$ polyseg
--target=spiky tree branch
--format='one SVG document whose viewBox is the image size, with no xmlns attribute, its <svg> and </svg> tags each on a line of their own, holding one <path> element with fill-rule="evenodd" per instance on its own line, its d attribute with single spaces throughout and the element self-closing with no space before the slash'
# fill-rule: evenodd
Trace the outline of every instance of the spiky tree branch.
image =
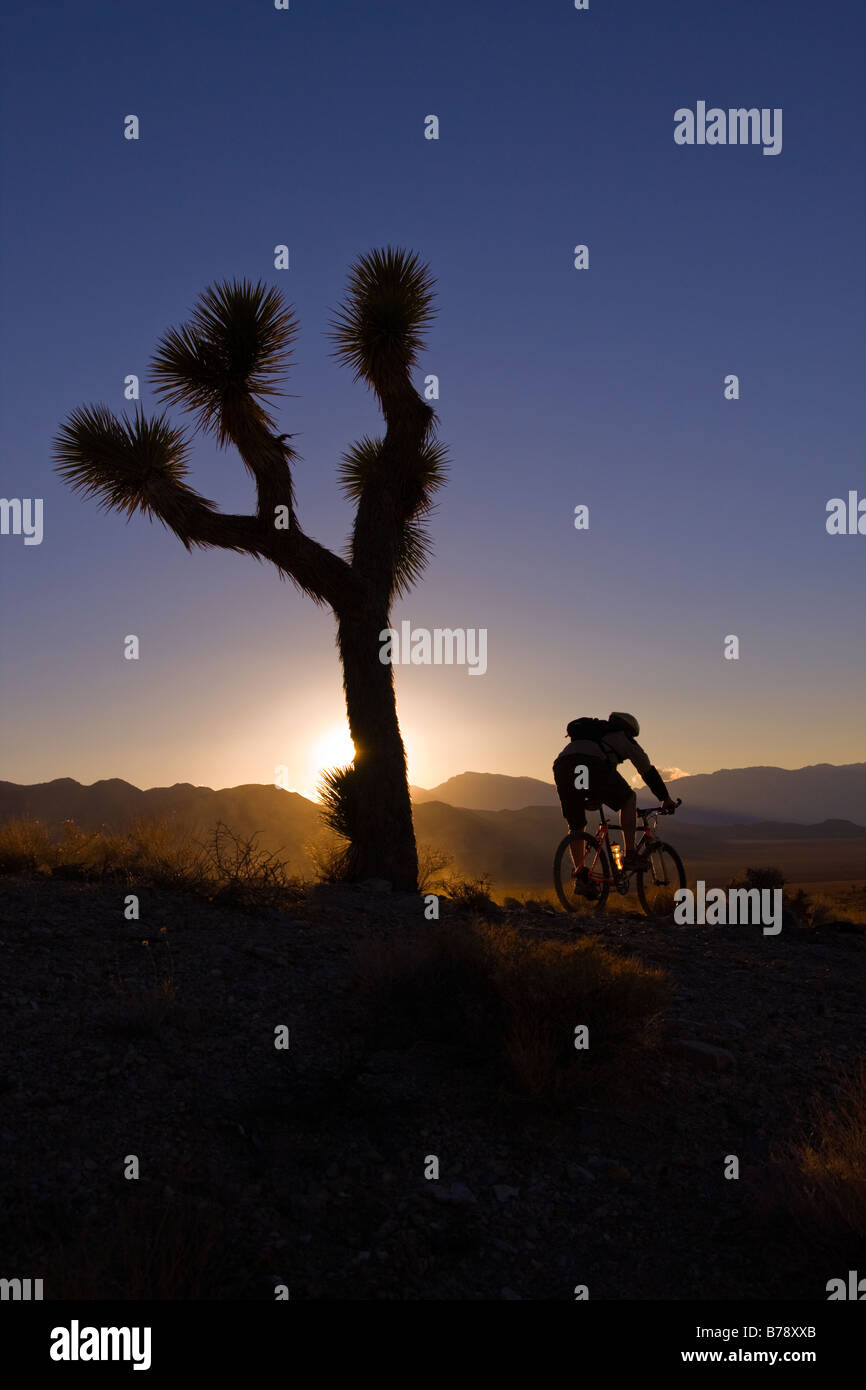
<svg viewBox="0 0 866 1390">
<path fill-rule="evenodd" d="M 171 426 L 164 414 L 149 420 L 137 408 L 133 418 L 120 420 L 104 404 L 73 410 L 54 441 L 59 474 L 77 491 L 97 497 L 103 509 L 155 517 L 176 533 L 185 546 L 216 546 L 267 559 L 315 600 L 336 608 L 349 600 L 357 587 L 348 563 L 304 534 L 297 522 L 290 462 L 296 457 L 283 436 L 277 437 L 263 401 L 278 393 L 276 382 L 288 364 L 288 351 L 296 330 L 293 318 L 276 291 L 244 281 L 210 288 L 202 296 L 189 323 L 165 334 L 152 361 L 151 375 L 160 397 L 193 413 L 198 430 L 214 435 L 221 447 L 233 442 L 257 484 L 257 512 L 250 516 L 224 514 L 187 484 L 189 440 L 184 432 Z M 287 509 L 288 527 L 278 527 L 276 507 Z"/>
<path fill-rule="evenodd" d="M 377 397 L 386 423 L 385 437 L 374 440 L 366 438 L 344 457 L 341 475 L 344 490 L 358 502 L 351 549 L 353 569 L 366 579 L 384 602 L 409 590 L 424 567 L 430 548 L 422 520 L 432 508 L 432 497 L 444 477 L 445 450 L 432 440 L 436 414 L 412 386 L 411 373 L 426 342 L 425 331 L 433 317 L 433 287 L 429 269 L 414 255 L 390 248 L 361 257 L 351 272 L 345 298 L 330 329 L 337 359 L 353 369 L 355 380 L 364 380 Z"/>
</svg>

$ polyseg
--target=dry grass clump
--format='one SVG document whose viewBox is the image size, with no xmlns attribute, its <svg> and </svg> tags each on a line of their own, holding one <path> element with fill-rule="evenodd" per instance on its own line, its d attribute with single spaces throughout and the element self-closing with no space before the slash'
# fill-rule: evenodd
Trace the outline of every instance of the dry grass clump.
<svg viewBox="0 0 866 1390">
<path fill-rule="evenodd" d="M 812 1118 L 801 1138 L 790 1143 L 773 1157 L 784 1176 L 784 1194 L 794 1217 L 813 1239 L 837 1247 L 856 1247 L 866 1239 L 866 1060 L 861 1059 L 852 1072 L 838 1073 L 831 1097 L 823 1096 L 815 1105 Z"/>
<path fill-rule="evenodd" d="M 594 937 L 575 940 L 547 939 L 513 928 L 476 919 L 432 924 L 389 942 L 369 939 L 358 946 L 360 984 L 370 1022 L 370 1032 L 377 1042 L 395 1047 L 421 1040 L 457 1050 L 500 1071 L 509 1088 L 537 1101 L 558 1104 L 592 1091 L 598 1083 L 609 1089 L 618 1071 L 630 1068 L 652 1046 L 653 1024 L 669 998 L 669 984 L 663 973 L 607 951 Z M 575 1029 L 588 1028 L 588 1049 L 575 1048 Z"/>
<path fill-rule="evenodd" d="M 133 888 L 148 886 L 186 889 L 213 900 L 225 901 L 244 910 L 277 910 L 302 897 L 304 889 L 301 880 L 292 874 L 283 855 L 260 848 L 257 834 L 242 836 L 220 821 L 202 842 L 163 820 L 138 821 L 127 833 L 115 833 L 106 829 L 86 830 L 67 820 L 56 834 L 38 820 L 15 818 L 0 825 L 0 873 L 48 876 L 89 882 L 112 881 Z"/>
</svg>

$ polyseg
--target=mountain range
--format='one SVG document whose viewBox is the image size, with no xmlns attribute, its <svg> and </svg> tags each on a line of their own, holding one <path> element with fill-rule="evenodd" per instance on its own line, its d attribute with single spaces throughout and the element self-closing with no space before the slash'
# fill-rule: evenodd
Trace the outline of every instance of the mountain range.
<svg viewBox="0 0 866 1390">
<path fill-rule="evenodd" d="M 808 825 L 833 817 L 866 823 L 866 762 L 846 765 L 818 764 L 794 770 L 760 766 L 681 776 L 669 784 L 673 796 L 683 799 L 683 817 L 696 824 L 749 824 L 773 819 Z M 411 788 L 415 804 L 437 801 L 471 810 L 518 810 L 528 806 L 559 806 L 554 785 L 538 779 L 487 773 L 466 772 L 451 778 L 431 789 Z M 638 790 L 639 804 L 652 804 L 654 799 L 646 789 Z"/>
<path fill-rule="evenodd" d="M 793 771 L 775 768 L 745 768 L 678 778 L 671 788 L 684 804 L 676 817 L 660 822 L 661 833 L 679 848 L 692 876 L 721 881 L 751 865 L 777 865 L 791 881 L 866 879 L 866 763 L 841 766 L 822 764 Z M 258 832 L 262 847 L 282 851 L 297 871 L 309 871 L 306 845 L 323 837 L 318 805 L 300 795 L 257 783 L 217 790 L 185 784 L 142 790 L 120 779 L 105 779 L 89 786 L 64 778 L 28 787 L 0 781 L 0 821 L 23 815 L 40 820 L 56 831 L 68 819 L 87 829 L 129 830 L 137 821 L 163 819 L 181 831 L 205 839 L 219 820 L 244 837 Z M 536 779 L 466 772 L 430 790 L 412 788 L 419 845 L 448 852 L 458 873 L 474 876 L 489 875 L 495 885 L 548 886 L 554 850 L 565 830 L 553 785 Z M 648 792 L 638 803 L 653 804 Z"/>
</svg>

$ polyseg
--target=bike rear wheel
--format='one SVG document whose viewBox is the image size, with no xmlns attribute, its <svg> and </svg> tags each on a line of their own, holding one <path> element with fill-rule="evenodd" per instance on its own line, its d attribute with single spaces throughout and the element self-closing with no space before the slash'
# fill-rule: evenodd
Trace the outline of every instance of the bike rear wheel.
<svg viewBox="0 0 866 1390">
<path fill-rule="evenodd" d="M 573 866 L 570 850 L 571 836 L 566 836 L 558 847 L 554 862 L 554 885 L 560 902 L 566 912 L 572 913 L 582 910 L 603 912 L 610 888 L 611 873 L 606 852 L 595 838 L 586 832 L 575 838 L 583 841 L 585 850 L 584 865 L 588 872 L 589 881 L 598 893 L 594 898 L 576 891 L 572 872 Z"/>
<path fill-rule="evenodd" d="M 686 875 L 679 853 L 668 844 L 655 840 L 643 859 L 643 864 L 636 876 L 637 893 L 643 910 L 648 917 L 672 917 L 675 906 L 674 892 L 686 887 Z"/>
</svg>

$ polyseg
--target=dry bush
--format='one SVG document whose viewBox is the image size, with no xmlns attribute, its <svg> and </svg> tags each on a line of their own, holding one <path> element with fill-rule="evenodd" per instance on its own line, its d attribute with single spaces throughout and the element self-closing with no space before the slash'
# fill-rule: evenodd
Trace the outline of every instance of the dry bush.
<svg viewBox="0 0 866 1390">
<path fill-rule="evenodd" d="M 447 882 L 442 876 L 443 871 L 451 868 L 455 859 L 452 854 L 427 842 L 418 842 L 418 888 L 420 893 L 427 893 L 447 890 Z"/>
<path fill-rule="evenodd" d="M 301 880 L 289 872 L 287 861 L 281 858 L 279 853 L 266 851 L 258 845 L 258 833 L 248 836 L 242 836 L 223 823 L 218 821 L 209 840 L 203 846 L 201 866 L 204 877 L 213 890 L 209 895 L 214 901 L 226 902 L 243 910 L 278 910 L 302 897 L 304 890 Z"/>
<path fill-rule="evenodd" d="M 491 880 L 487 874 L 477 878 L 467 878 L 451 877 L 445 881 L 444 888 L 453 905 L 460 911 L 483 913 L 497 908 L 490 895 L 492 887 Z"/>
<path fill-rule="evenodd" d="M 853 1245 L 866 1239 L 866 1062 L 862 1058 L 852 1072 L 837 1074 L 834 1099 L 823 1098 L 815 1104 L 813 1119 L 802 1139 L 791 1143 L 773 1157 L 783 1173 L 785 1198 L 795 1218 L 813 1239 L 836 1247 L 844 1243 Z"/>
<path fill-rule="evenodd" d="M 419 1040 L 453 1045 L 501 1070 L 514 1089 L 538 1102 L 560 1104 L 602 1081 L 609 1087 L 614 1071 L 628 1058 L 629 1064 L 648 1047 L 650 1025 L 666 1004 L 670 991 L 664 974 L 608 952 L 596 939 L 548 940 L 511 928 L 493 926 L 477 917 L 473 922 L 450 923 L 410 932 L 393 942 L 368 941 L 358 946 L 361 992 L 367 1006 L 370 1029 L 379 1045 L 401 1046 Z M 589 1027 L 589 1050 L 577 1052 L 573 1044 L 578 1024 Z"/>
<path fill-rule="evenodd" d="M 199 872 L 199 856 L 191 842 L 170 825 L 159 821 L 141 821 L 125 834 L 116 834 L 104 829 L 88 831 L 71 821 L 64 822 L 58 833 L 52 833 L 42 822 L 21 818 L 7 821 L 0 828 L 0 873 L 39 873 L 84 880 L 105 879 L 166 884 L 177 882 L 189 883 Z"/>
<path fill-rule="evenodd" d="M 731 879 L 727 887 L 766 890 L 771 890 L 785 888 L 785 878 L 781 871 L 775 866 L 767 866 L 763 867 L 748 867 L 742 880 Z"/>
<path fill-rule="evenodd" d="M 335 833 L 326 830 L 315 839 L 304 843 L 304 853 L 312 866 L 313 876 L 317 882 L 329 884 L 341 883 L 347 881 L 351 872 L 351 865 L 347 842 Z"/>
<path fill-rule="evenodd" d="M 56 845 L 46 827 L 37 820 L 22 817 L 8 820 L 0 826 L 0 874 L 26 874 L 38 872 L 48 872 L 56 861 Z"/>
<path fill-rule="evenodd" d="M 90 831 L 66 821 L 59 835 L 53 835 L 41 822 L 18 819 L 0 825 L 0 873 L 40 873 L 86 881 L 116 881 L 139 887 L 143 885 L 190 890 L 214 900 L 226 901 L 246 911 L 281 909 L 303 896 L 303 886 L 281 855 L 260 848 L 257 833 L 245 837 L 219 821 L 206 842 L 199 843 L 168 821 L 142 820 L 123 835 L 102 829 Z"/>
</svg>

